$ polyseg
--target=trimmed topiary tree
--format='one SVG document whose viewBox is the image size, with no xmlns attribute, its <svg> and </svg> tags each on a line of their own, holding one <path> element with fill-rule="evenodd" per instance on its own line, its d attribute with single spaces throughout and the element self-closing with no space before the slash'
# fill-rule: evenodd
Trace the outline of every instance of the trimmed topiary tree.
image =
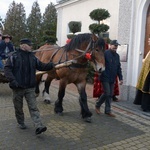
<svg viewBox="0 0 150 150">
<path fill-rule="evenodd" d="M 81 31 L 81 22 L 74 21 L 70 21 L 72 22 L 69 22 L 68 26 L 69 26 L 70 31 L 74 34 L 77 32 Z"/>
<path fill-rule="evenodd" d="M 98 34 L 98 36 L 104 37 L 100 34 L 107 32 L 109 28 L 109 26 L 101 22 L 102 21 L 110 17 L 110 16 L 109 12 L 105 9 L 96 9 L 92 11 L 89 15 L 92 20 L 97 21 L 97 23 L 94 23 L 89 25 L 89 29 L 92 33 L 97 34 Z M 94 78 L 94 70 L 92 66 L 90 66 L 88 72 L 87 81 L 91 83 L 95 82 L 94 81 L 93 76 Z M 105 40 L 107 40 L 106 38 Z"/>
<path fill-rule="evenodd" d="M 105 32 L 108 31 L 109 27 L 109 26 L 103 23 L 100 22 L 102 21 L 110 17 L 110 16 L 109 12 L 105 9 L 96 9 L 92 11 L 89 15 L 91 19 L 96 21 L 99 23 L 94 23 L 90 25 L 89 24 L 89 29 L 92 33 L 97 34 L 100 36 L 102 32 L 103 33 Z"/>
</svg>

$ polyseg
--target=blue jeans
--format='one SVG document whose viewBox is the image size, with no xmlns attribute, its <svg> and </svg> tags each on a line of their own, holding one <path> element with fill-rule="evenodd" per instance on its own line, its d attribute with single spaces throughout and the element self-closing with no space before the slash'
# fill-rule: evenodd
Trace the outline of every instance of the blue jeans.
<svg viewBox="0 0 150 150">
<path fill-rule="evenodd" d="M 105 101 L 105 113 L 110 113 L 111 111 L 111 100 L 113 95 L 114 83 L 104 82 L 102 82 L 102 84 L 104 92 L 100 97 L 96 103 L 96 107 L 99 108 L 100 108 L 100 107 Z"/>
</svg>

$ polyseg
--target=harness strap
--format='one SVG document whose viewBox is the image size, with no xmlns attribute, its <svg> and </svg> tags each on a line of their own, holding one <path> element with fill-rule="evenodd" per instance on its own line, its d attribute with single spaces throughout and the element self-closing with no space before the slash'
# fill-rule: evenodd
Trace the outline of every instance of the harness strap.
<svg viewBox="0 0 150 150">
<path fill-rule="evenodd" d="M 51 62 L 53 58 L 57 53 L 60 49 L 59 47 L 58 49 L 54 51 L 50 59 Z"/>
<path fill-rule="evenodd" d="M 88 63 L 82 64 L 76 63 L 74 63 L 70 65 L 69 68 L 87 68 L 88 67 Z"/>
</svg>

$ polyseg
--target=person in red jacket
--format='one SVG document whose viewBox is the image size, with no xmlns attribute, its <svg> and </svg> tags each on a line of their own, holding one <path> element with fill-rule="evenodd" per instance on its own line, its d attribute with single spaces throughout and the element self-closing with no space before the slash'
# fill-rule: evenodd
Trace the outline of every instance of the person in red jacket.
<svg viewBox="0 0 150 150">
<path fill-rule="evenodd" d="M 101 96 L 102 95 L 104 91 L 103 92 L 102 84 L 98 78 L 98 73 L 96 72 L 95 71 L 94 78 L 93 93 L 93 98 L 97 98 Z M 112 100 L 116 102 L 119 102 L 118 98 L 116 96 L 120 95 L 119 94 L 119 87 L 118 83 L 119 85 L 118 81 L 118 77 L 116 77 L 116 79 L 114 87 L 114 93 L 112 99 Z"/>
</svg>

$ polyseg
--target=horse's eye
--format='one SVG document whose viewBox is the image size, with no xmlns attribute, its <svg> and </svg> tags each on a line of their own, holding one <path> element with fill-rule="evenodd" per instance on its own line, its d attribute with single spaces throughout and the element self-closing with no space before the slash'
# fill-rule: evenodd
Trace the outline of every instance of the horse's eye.
<svg viewBox="0 0 150 150">
<path fill-rule="evenodd" d="M 98 52 L 100 50 L 96 49 L 94 49 Z"/>
</svg>

